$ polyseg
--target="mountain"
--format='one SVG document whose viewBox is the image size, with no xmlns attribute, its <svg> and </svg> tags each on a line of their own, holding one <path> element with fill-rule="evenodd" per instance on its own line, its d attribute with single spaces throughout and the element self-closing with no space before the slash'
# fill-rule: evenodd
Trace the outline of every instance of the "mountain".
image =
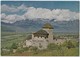
<svg viewBox="0 0 80 57">
<path fill-rule="evenodd" d="M 18 31 L 23 32 L 25 31 L 25 29 L 14 25 L 14 24 L 7 23 L 1 22 L 1 31 L 4 32 L 20 32 Z"/>
<path fill-rule="evenodd" d="M 51 24 L 53 24 L 55 29 L 53 29 L 57 32 L 78 32 L 79 30 L 79 20 L 75 20 L 71 21 L 61 21 L 53 22 L 52 20 Z"/>
<path fill-rule="evenodd" d="M 56 21 L 55 23 L 54 19 L 50 20 L 46 19 L 48 20 L 40 20 L 42 19 L 33 20 L 25 19 L 27 20 L 15 21 L 17 22 L 10 24 L 11 23 L 7 23 L 1 22 L 1 29 L 2 27 L 1 31 L 4 32 L 4 31 L 15 32 L 34 32 L 40 30 L 44 24 L 48 22 L 48 23 L 52 23 L 51 24 L 54 28 L 54 30 L 52 31 L 57 32 L 71 32 L 75 33 L 79 31 L 79 20 L 69 21 Z"/>
</svg>

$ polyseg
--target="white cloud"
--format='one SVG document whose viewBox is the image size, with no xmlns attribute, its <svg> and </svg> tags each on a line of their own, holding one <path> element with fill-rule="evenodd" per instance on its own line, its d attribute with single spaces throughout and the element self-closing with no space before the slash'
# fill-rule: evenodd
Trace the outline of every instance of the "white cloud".
<svg viewBox="0 0 80 57">
<path fill-rule="evenodd" d="M 70 11 L 69 9 L 54 9 L 52 10 L 44 8 L 39 8 L 31 7 L 27 7 L 23 4 L 17 7 L 12 6 L 12 7 L 6 5 L 2 5 L 1 8 L 2 10 L 3 8 L 2 12 L 7 12 L 5 11 L 10 12 L 12 12 L 25 11 L 25 13 L 21 15 L 16 14 L 12 14 L 8 15 L 4 13 L 1 14 L 1 17 L 2 21 L 7 22 L 13 23 L 20 20 L 31 19 L 31 20 L 42 19 L 42 20 L 45 19 L 49 19 L 50 20 L 55 19 L 55 21 L 67 21 L 79 19 L 79 15 L 80 13 Z"/>
<path fill-rule="evenodd" d="M 10 15 L 4 15 L 4 14 L 3 12 L 1 17 L 2 19 L 1 21 L 8 23 L 13 23 L 17 21 L 23 20 L 26 19 L 22 16 L 16 14 Z M 3 18 L 4 18 L 5 19 L 3 19 Z"/>
<path fill-rule="evenodd" d="M 55 21 L 67 21 L 72 20 L 79 19 L 79 15 L 78 17 L 79 13 L 73 12 L 67 9 L 54 9 L 52 10 L 44 8 L 31 8 L 31 9 L 27 11 L 24 15 L 26 18 L 31 19 L 35 19 L 39 18 L 43 19 L 47 19 L 52 20 L 50 19 L 55 19 Z"/>
<path fill-rule="evenodd" d="M 53 12 L 53 18 L 55 18 L 57 22 L 58 21 L 67 21 L 72 20 L 79 19 L 79 15 L 78 17 L 79 13 L 73 12 L 67 9 L 55 9 L 51 11 Z"/>
<path fill-rule="evenodd" d="M 5 19 L 6 15 L 7 14 L 3 13 L 1 15 L 1 19 Z"/>
<path fill-rule="evenodd" d="M 1 6 L 1 12 L 17 12 L 18 11 L 15 7 L 11 7 L 7 5 L 5 5 L 5 4 Z"/>
<path fill-rule="evenodd" d="M 13 6 L 9 6 L 5 4 L 4 3 L 1 7 L 1 12 L 12 12 L 10 13 L 19 12 L 21 10 L 26 11 L 27 9 L 27 7 L 23 4 L 17 7 Z"/>
<path fill-rule="evenodd" d="M 46 19 L 52 19 L 52 14 L 51 10 L 47 9 L 39 8 L 29 8 L 31 9 L 27 11 L 24 15 L 26 18 L 31 19 L 35 19 L 39 18 Z"/>
<path fill-rule="evenodd" d="M 28 7 L 23 4 L 18 7 L 17 8 L 18 10 L 27 11 Z"/>
</svg>

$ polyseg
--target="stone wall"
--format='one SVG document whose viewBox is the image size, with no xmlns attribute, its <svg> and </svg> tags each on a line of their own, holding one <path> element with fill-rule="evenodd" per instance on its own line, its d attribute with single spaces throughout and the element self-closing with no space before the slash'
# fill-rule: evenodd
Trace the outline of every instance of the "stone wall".
<svg viewBox="0 0 80 57">
<path fill-rule="evenodd" d="M 63 43 L 63 42 L 67 40 L 63 39 L 53 39 L 53 29 L 42 29 L 48 32 L 49 34 L 48 38 L 45 39 L 45 37 L 36 37 L 38 36 L 34 37 L 33 33 L 32 35 L 32 39 L 30 40 L 26 40 L 26 45 L 27 47 L 31 46 L 35 46 L 39 48 L 37 49 L 46 49 L 48 45 L 48 44 L 53 43 L 58 44 L 58 45 Z"/>
<path fill-rule="evenodd" d="M 46 49 L 48 44 L 48 43 L 44 37 L 34 37 L 32 40 L 33 44 L 31 45 L 34 46 L 38 47 L 38 49 Z"/>
</svg>

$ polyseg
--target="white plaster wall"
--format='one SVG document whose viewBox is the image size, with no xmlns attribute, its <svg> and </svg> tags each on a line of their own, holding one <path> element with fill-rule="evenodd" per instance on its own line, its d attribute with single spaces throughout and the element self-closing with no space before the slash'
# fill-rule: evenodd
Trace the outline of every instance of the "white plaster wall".
<svg viewBox="0 0 80 57">
<path fill-rule="evenodd" d="M 32 38 L 33 40 L 34 36 L 32 33 Z"/>
<path fill-rule="evenodd" d="M 45 30 L 48 34 L 49 32 L 49 37 L 45 39 L 44 37 L 34 37 L 33 33 L 32 35 L 32 39 L 30 40 L 26 40 L 26 45 L 27 47 L 31 46 L 35 46 L 39 48 L 37 49 L 46 49 L 49 43 L 62 44 L 65 40 L 66 39 L 61 40 L 63 39 L 59 39 L 55 40 L 57 39 L 53 40 L 53 29 L 42 29 Z M 42 46 L 42 48 L 39 47 L 40 43 Z M 48 41 L 47 42 L 47 40 L 48 40 Z"/>
<path fill-rule="evenodd" d="M 53 43 L 58 44 L 58 45 L 61 44 L 67 40 L 63 39 L 58 39 L 56 40 L 57 39 L 53 40 Z"/>
<path fill-rule="evenodd" d="M 48 43 L 44 37 L 40 38 L 42 37 L 34 37 L 33 42 L 33 44 L 31 45 L 38 47 L 38 49 L 46 49 L 48 44 Z M 42 48 L 39 47 L 40 43 L 42 47 Z"/>
<path fill-rule="evenodd" d="M 26 40 L 26 45 L 27 47 L 32 46 L 32 40 Z"/>
</svg>

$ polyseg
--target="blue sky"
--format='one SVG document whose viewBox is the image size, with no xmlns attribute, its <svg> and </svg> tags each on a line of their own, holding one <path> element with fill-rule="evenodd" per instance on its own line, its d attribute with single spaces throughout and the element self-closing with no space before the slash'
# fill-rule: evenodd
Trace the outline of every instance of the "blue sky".
<svg viewBox="0 0 80 57">
<path fill-rule="evenodd" d="M 28 19 L 33 20 L 40 19 L 44 20 L 42 19 L 49 19 L 50 20 L 55 19 L 55 21 L 67 21 L 79 19 L 79 13 L 80 15 L 79 10 L 79 2 L 77 1 L 2 1 L 1 4 L 1 20 L 8 23 L 8 22 L 13 23 L 17 21 Z"/>
<path fill-rule="evenodd" d="M 39 8 L 39 7 L 43 8 L 54 9 L 71 9 L 69 10 L 79 12 L 79 7 L 78 9 L 79 5 L 79 2 L 77 1 L 52 1 L 54 2 L 50 1 L 45 1 L 47 2 L 43 1 L 25 1 L 27 2 L 23 1 L 13 1 L 15 2 L 11 1 L 4 1 L 2 2 L 1 3 L 1 4 L 5 4 L 9 5 L 20 6 L 21 4 L 25 4 L 25 5 L 34 7 Z"/>
</svg>

